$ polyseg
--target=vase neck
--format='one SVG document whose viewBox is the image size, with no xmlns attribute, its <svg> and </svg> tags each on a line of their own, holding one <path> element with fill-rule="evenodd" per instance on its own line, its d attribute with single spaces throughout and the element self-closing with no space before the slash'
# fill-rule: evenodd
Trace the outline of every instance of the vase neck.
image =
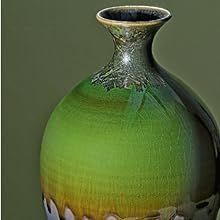
<svg viewBox="0 0 220 220">
<path fill-rule="evenodd" d="M 120 88 L 127 88 L 133 86 L 141 90 L 151 84 L 158 84 L 158 77 L 152 77 L 153 72 L 154 60 L 152 53 L 152 43 L 156 33 L 164 23 L 164 22 L 170 18 L 170 13 L 164 9 L 154 8 L 156 7 L 140 6 L 118 6 L 100 11 L 97 15 L 98 20 L 107 28 L 113 37 L 115 48 L 115 50 L 112 58 L 108 65 L 94 75 L 92 81 L 94 83 L 102 84 L 105 88 L 109 89 L 117 87 Z"/>
<path fill-rule="evenodd" d="M 141 68 L 148 69 L 152 67 L 153 63 L 152 45 L 155 34 L 155 33 L 156 32 L 151 29 L 142 30 L 139 33 L 143 32 L 141 37 L 140 35 L 135 37 L 135 30 L 129 29 L 127 29 L 127 35 L 131 35 L 133 37 L 130 39 L 126 37 L 128 36 L 123 36 L 122 38 L 118 38 L 118 36 L 113 35 L 113 39 L 115 48 L 113 56 L 110 62 L 116 65 L 120 63 L 121 67 L 125 68 L 129 68 L 140 66 Z M 112 29 L 111 32 L 112 34 Z"/>
</svg>

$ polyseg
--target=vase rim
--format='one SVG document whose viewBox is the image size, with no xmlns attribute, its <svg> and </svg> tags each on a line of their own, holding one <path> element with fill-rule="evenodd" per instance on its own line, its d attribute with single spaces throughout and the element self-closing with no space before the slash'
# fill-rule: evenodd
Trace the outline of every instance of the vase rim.
<svg viewBox="0 0 220 220">
<path fill-rule="evenodd" d="M 171 12 L 166 9 L 160 7 L 143 5 L 125 5 L 123 6 L 117 6 L 105 8 L 99 11 L 96 15 L 97 20 L 103 24 L 105 25 L 122 26 L 128 27 L 133 26 L 147 26 L 162 23 L 168 20 L 172 17 Z M 139 18 L 134 18 L 135 16 L 138 17 L 139 15 Z"/>
</svg>

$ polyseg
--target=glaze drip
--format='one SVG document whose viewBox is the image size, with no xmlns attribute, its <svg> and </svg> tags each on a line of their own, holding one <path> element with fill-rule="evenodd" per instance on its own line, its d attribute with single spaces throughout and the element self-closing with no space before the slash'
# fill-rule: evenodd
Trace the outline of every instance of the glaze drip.
<svg viewBox="0 0 220 220">
<path fill-rule="evenodd" d="M 104 220 L 191 220 L 189 219 L 196 220 L 204 220 L 202 219 L 210 220 L 214 220 L 213 216 L 217 213 L 213 212 L 213 208 L 217 205 L 218 205 L 219 199 L 220 198 L 216 197 L 214 195 L 210 198 L 206 200 L 208 201 L 202 202 L 207 204 L 206 206 L 202 206 L 198 205 L 201 203 L 196 204 L 194 203 L 189 203 L 187 206 L 183 204 L 178 207 L 179 208 L 174 207 L 170 207 L 161 209 L 157 211 L 152 212 L 152 213 L 145 217 L 130 217 L 122 218 L 115 214 L 111 213 L 104 216 L 103 217 Z M 47 217 L 47 220 L 76 220 L 78 219 L 68 207 L 65 207 L 65 209 L 63 217 L 59 214 L 58 210 L 54 202 L 50 199 L 48 204 L 46 198 L 43 198 L 43 202 Z M 80 219 L 83 220 L 95 220 L 95 218 L 90 218 L 85 215 Z"/>
</svg>

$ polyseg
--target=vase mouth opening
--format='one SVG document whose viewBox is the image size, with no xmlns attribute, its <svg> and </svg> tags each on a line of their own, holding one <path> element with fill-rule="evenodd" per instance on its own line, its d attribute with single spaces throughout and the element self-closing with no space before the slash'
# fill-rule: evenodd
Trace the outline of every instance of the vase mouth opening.
<svg viewBox="0 0 220 220">
<path fill-rule="evenodd" d="M 104 24 L 109 25 L 130 26 L 147 26 L 152 24 L 159 23 L 169 20 L 171 17 L 171 13 L 167 10 L 163 8 L 151 6 L 131 5 L 133 6 L 117 6 L 103 9 L 98 12 L 96 16 L 99 21 Z"/>
</svg>

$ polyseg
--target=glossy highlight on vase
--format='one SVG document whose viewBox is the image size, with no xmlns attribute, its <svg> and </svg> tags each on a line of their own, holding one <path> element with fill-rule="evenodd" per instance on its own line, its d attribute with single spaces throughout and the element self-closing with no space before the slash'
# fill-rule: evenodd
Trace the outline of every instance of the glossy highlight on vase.
<svg viewBox="0 0 220 220">
<path fill-rule="evenodd" d="M 43 139 L 41 153 L 41 183 L 48 220 L 63 219 L 67 220 L 87 218 L 93 220 L 106 219 L 110 220 L 129 219 L 154 219 L 167 220 L 176 219 L 195 220 L 202 219 L 215 220 L 219 206 L 219 155 L 220 141 L 219 132 L 212 116 L 205 106 L 192 91 L 162 68 L 155 60 L 152 54 L 152 43 L 155 35 L 159 29 L 171 16 L 167 10 L 160 8 L 148 6 L 119 6 L 102 10 L 97 14 L 97 18 L 112 34 L 115 46 L 115 51 L 109 63 L 100 70 L 81 82 L 66 95 L 58 105 L 52 114 L 48 122 Z M 54 210 L 52 215 L 48 210 Z"/>
</svg>

